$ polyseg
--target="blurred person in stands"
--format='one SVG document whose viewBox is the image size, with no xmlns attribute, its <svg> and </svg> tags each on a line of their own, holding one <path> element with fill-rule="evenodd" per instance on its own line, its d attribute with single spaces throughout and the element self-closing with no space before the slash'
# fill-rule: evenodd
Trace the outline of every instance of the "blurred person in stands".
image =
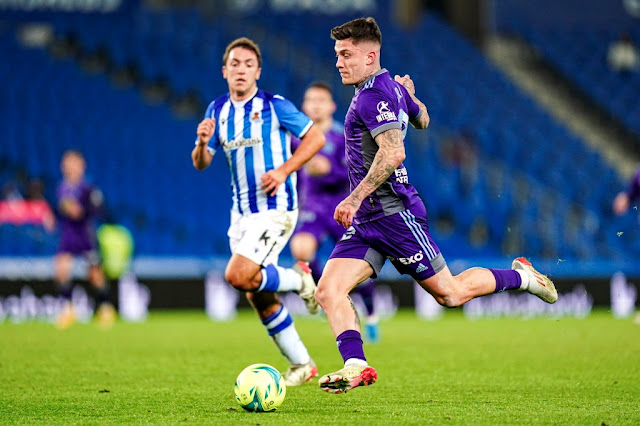
<svg viewBox="0 0 640 426">
<path fill-rule="evenodd" d="M 290 247 L 293 257 L 309 263 L 316 283 L 320 278 L 323 266 L 317 257 L 318 249 L 324 241 L 330 240 L 335 244 L 343 235 L 345 229 L 327 214 L 328 209 L 332 209 L 349 194 L 349 184 L 345 153 L 344 127 L 332 118 L 336 108 L 331 87 L 327 82 L 318 81 L 311 84 L 305 91 L 302 107 L 302 111 L 313 120 L 316 126 L 325 134 L 326 144 L 299 172 L 300 215 L 298 227 L 290 241 Z M 377 342 L 379 338 L 378 318 L 375 312 L 374 301 L 375 286 L 372 280 L 367 280 L 354 289 L 361 297 L 366 309 L 365 327 L 367 340 Z"/>
<path fill-rule="evenodd" d="M 56 281 L 59 287 L 59 292 L 64 301 L 63 309 L 57 319 L 57 327 L 64 329 L 69 327 L 76 321 L 71 301 L 72 291 L 72 274 L 75 257 L 83 257 L 88 265 L 88 280 L 97 292 L 96 303 L 96 316 L 99 324 L 104 327 L 108 327 L 112 325 L 116 317 L 115 309 L 109 299 L 109 287 L 102 270 L 96 237 L 95 221 L 101 211 L 103 203 L 103 196 L 101 191 L 85 179 L 86 163 L 84 157 L 78 150 L 68 150 L 63 155 L 61 162 L 62 181 L 57 188 L 57 208 L 60 233 L 60 241 L 54 263 Z"/>
<path fill-rule="evenodd" d="M 640 53 L 629 33 L 625 32 L 621 32 L 618 39 L 610 44 L 608 51 L 607 58 L 608 63 L 611 69 L 617 72 L 632 72 L 638 70 L 640 67 Z"/>
<path fill-rule="evenodd" d="M 43 227 L 49 232 L 53 232 L 55 225 L 55 217 L 48 203 L 45 198 L 45 186 L 43 181 L 38 178 L 33 178 L 28 181 L 26 191 L 26 199 L 32 206 L 31 210 L 35 210 L 37 216 L 41 218 Z"/>
<path fill-rule="evenodd" d="M 613 210 L 615 214 L 620 216 L 626 214 L 630 207 L 632 203 L 638 201 L 640 198 L 640 168 L 638 168 L 636 172 L 630 181 L 627 190 L 622 192 L 618 193 L 614 200 L 613 205 Z"/>
<path fill-rule="evenodd" d="M 331 393 L 343 393 L 359 386 L 372 385 L 377 379 L 377 371 L 368 364 L 364 353 L 358 316 L 348 295 L 355 286 L 379 273 L 388 258 L 400 274 L 410 275 L 441 304 L 448 307 L 457 307 L 476 297 L 509 290 L 527 291 L 548 303 L 556 303 L 558 296 L 552 281 L 534 269 L 525 257 L 514 258 L 510 269 L 470 268 L 454 276 L 430 233 L 426 208 L 417 191 L 409 181 L 409 174 L 403 163 L 405 159 L 405 136 L 409 124 L 418 129 L 427 129 L 430 120 L 426 107 L 416 96 L 416 89 L 409 75 L 391 75 L 380 63 L 382 34 L 374 18 L 358 18 L 332 29 L 331 36 L 335 41 L 336 65 L 343 84 L 355 87 L 355 92 L 345 119 L 346 156 L 349 174 L 351 193 L 336 206 L 333 218 L 347 230 L 336 245 L 323 271 L 315 296 L 326 314 L 344 364 L 343 368 L 322 376 L 318 382 L 321 389 Z"/>
<path fill-rule="evenodd" d="M 226 47 L 223 57 L 222 76 L 227 81 L 229 92 L 212 101 L 197 129 L 196 145 L 191 154 L 194 167 L 198 170 L 204 170 L 210 165 L 216 152 L 221 150 L 231 171 L 233 200 L 230 225 L 228 232 L 232 254 L 225 271 L 225 279 L 233 287 L 244 292 L 257 313 L 268 334 L 291 365 L 283 375 L 287 386 L 300 385 L 317 375 L 317 367 L 300 338 L 289 313 L 276 293 L 294 291 L 300 295 L 310 313 L 317 313 L 318 305 L 314 296 L 316 288 L 309 266 L 303 262 L 297 262 L 292 269 L 277 265 L 279 256 L 294 230 L 298 218 L 297 171 L 325 145 L 325 138 L 321 130 L 289 101 L 282 97 L 258 89 L 257 82 L 261 74 L 262 57 L 259 47 L 252 40 L 243 37 L 233 41 Z M 300 137 L 301 143 L 295 153 L 291 153 L 291 136 Z"/>
</svg>

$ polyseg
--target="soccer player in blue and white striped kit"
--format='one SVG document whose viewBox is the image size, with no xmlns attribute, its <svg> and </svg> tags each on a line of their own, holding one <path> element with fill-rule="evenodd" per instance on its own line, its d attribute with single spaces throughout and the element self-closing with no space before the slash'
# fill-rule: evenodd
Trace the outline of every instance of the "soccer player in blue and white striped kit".
<svg viewBox="0 0 640 426">
<path fill-rule="evenodd" d="M 325 137 L 313 122 L 285 98 L 258 89 L 257 82 L 260 76 L 262 59 L 260 49 L 252 40 L 243 37 L 232 41 L 227 47 L 223 56 L 222 72 L 230 91 L 211 102 L 197 130 L 197 139 L 191 156 L 196 170 L 204 170 L 210 165 L 215 152 L 222 149 L 231 172 L 233 203 L 228 233 L 232 255 L 225 271 L 225 280 L 235 288 L 245 292 L 269 334 L 291 365 L 284 374 L 285 383 L 290 386 L 300 385 L 317 375 L 317 368 L 295 329 L 292 318 L 277 296 L 278 292 L 294 291 L 300 295 L 311 313 L 316 313 L 319 308 L 314 296 L 316 286 L 307 263 L 299 262 L 292 268 L 278 267 L 278 257 L 295 229 L 298 215 L 298 201 L 296 189 L 296 172 L 325 145 Z M 291 138 L 293 134 L 302 141 L 295 153 L 291 153 Z"/>
</svg>

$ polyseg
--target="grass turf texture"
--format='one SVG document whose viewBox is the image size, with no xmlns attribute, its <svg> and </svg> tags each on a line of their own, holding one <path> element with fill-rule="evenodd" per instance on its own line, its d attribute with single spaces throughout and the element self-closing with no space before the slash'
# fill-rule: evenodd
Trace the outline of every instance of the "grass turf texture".
<svg viewBox="0 0 640 426">
<path fill-rule="evenodd" d="M 5 424 L 129 424 L 133 423 L 260 424 L 454 424 L 640 424 L 640 327 L 629 320 L 614 320 L 608 312 L 596 312 L 587 319 L 508 319 L 466 320 L 459 311 L 449 311 L 441 321 L 423 323 L 408 310 L 381 324 L 382 343 L 364 346 L 370 362 L 379 372 L 379 382 L 368 388 L 357 388 L 344 395 L 329 395 L 319 390 L 315 380 L 302 387 L 287 389 L 287 396 L 281 408 L 275 413 L 247 413 L 238 406 L 233 396 L 233 384 L 238 373 L 251 363 L 268 363 L 283 371 L 287 365 L 252 312 L 242 311 L 236 320 L 226 323 L 211 323 L 202 312 L 152 312 L 146 324 L 117 323 L 112 330 L 102 331 L 95 324 L 77 325 L 63 332 L 45 323 L 0 324 L 0 423 Z M 342 363 L 326 320 L 298 318 L 296 325 L 323 374 L 340 368 Z"/>
</svg>

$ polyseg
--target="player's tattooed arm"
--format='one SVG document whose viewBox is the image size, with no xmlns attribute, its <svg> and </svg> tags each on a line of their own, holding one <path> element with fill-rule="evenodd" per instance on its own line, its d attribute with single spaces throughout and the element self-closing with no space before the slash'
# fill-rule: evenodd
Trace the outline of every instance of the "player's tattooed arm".
<svg viewBox="0 0 640 426">
<path fill-rule="evenodd" d="M 336 207 L 334 214 L 334 219 L 339 223 L 345 227 L 350 227 L 355 214 L 358 210 L 363 200 L 377 189 L 381 185 L 385 182 L 406 157 L 401 129 L 391 129 L 381 133 L 374 138 L 378 146 L 378 150 L 374 158 L 371 166 L 367 174 L 357 187 Z"/>
<path fill-rule="evenodd" d="M 420 112 L 415 119 L 410 121 L 413 126 L 418 129 L 424 129 L 428 127 L 430 120 L 425 104 L 418 99 L 415 95 L 415 87 L 413 82 L 408 74 L 405 74 L 405 76 L 401 77 L 397 74 L 394 78 L 397 82 L 403 85 L 407 90 L 413 100 L 420 108 Z"/>
</svg>

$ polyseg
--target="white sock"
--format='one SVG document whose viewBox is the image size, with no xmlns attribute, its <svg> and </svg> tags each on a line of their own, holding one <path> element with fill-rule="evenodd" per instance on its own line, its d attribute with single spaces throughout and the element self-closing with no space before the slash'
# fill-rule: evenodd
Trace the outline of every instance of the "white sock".
<svg viewBox="0 0 640 426">
<path fill-rule="evenodd" d="M 281 306 L 280 310 L 276 313 L 267 318 L 263 319 L 262 321 L 270 336 L 271 336 L 285 358 L 292 364 L 304 364 L 310 362 L 310 357 L 306 348 L 300 338 L 294 325 L 293 320 L 286 307 Z"/>
<path fill-rule="evenodd" d="M 360 366 L 364 367 L 368 366 L 368 365 L 367 361 L 357 358 L 350 358 L 345 361 L 344 367 L 355 366 Z"/>
<path fill-rule="evenodd" d="M 516 272 L 520 273 L 521 279 L 521 283 L 520 290 L 526 291 L 529 288 L 531 276 L 526 270 L 517 269 Z"/>
<path fill-rule="evenodd" d="M 300 338 L 294 325 L 292 323 L 290 326 L 278 333 L 272 336 L 276 344 L 285 358 L 292 364 L 307 364 L 310 360 L 310 356 L 304 344 Z"/>
</svg>

